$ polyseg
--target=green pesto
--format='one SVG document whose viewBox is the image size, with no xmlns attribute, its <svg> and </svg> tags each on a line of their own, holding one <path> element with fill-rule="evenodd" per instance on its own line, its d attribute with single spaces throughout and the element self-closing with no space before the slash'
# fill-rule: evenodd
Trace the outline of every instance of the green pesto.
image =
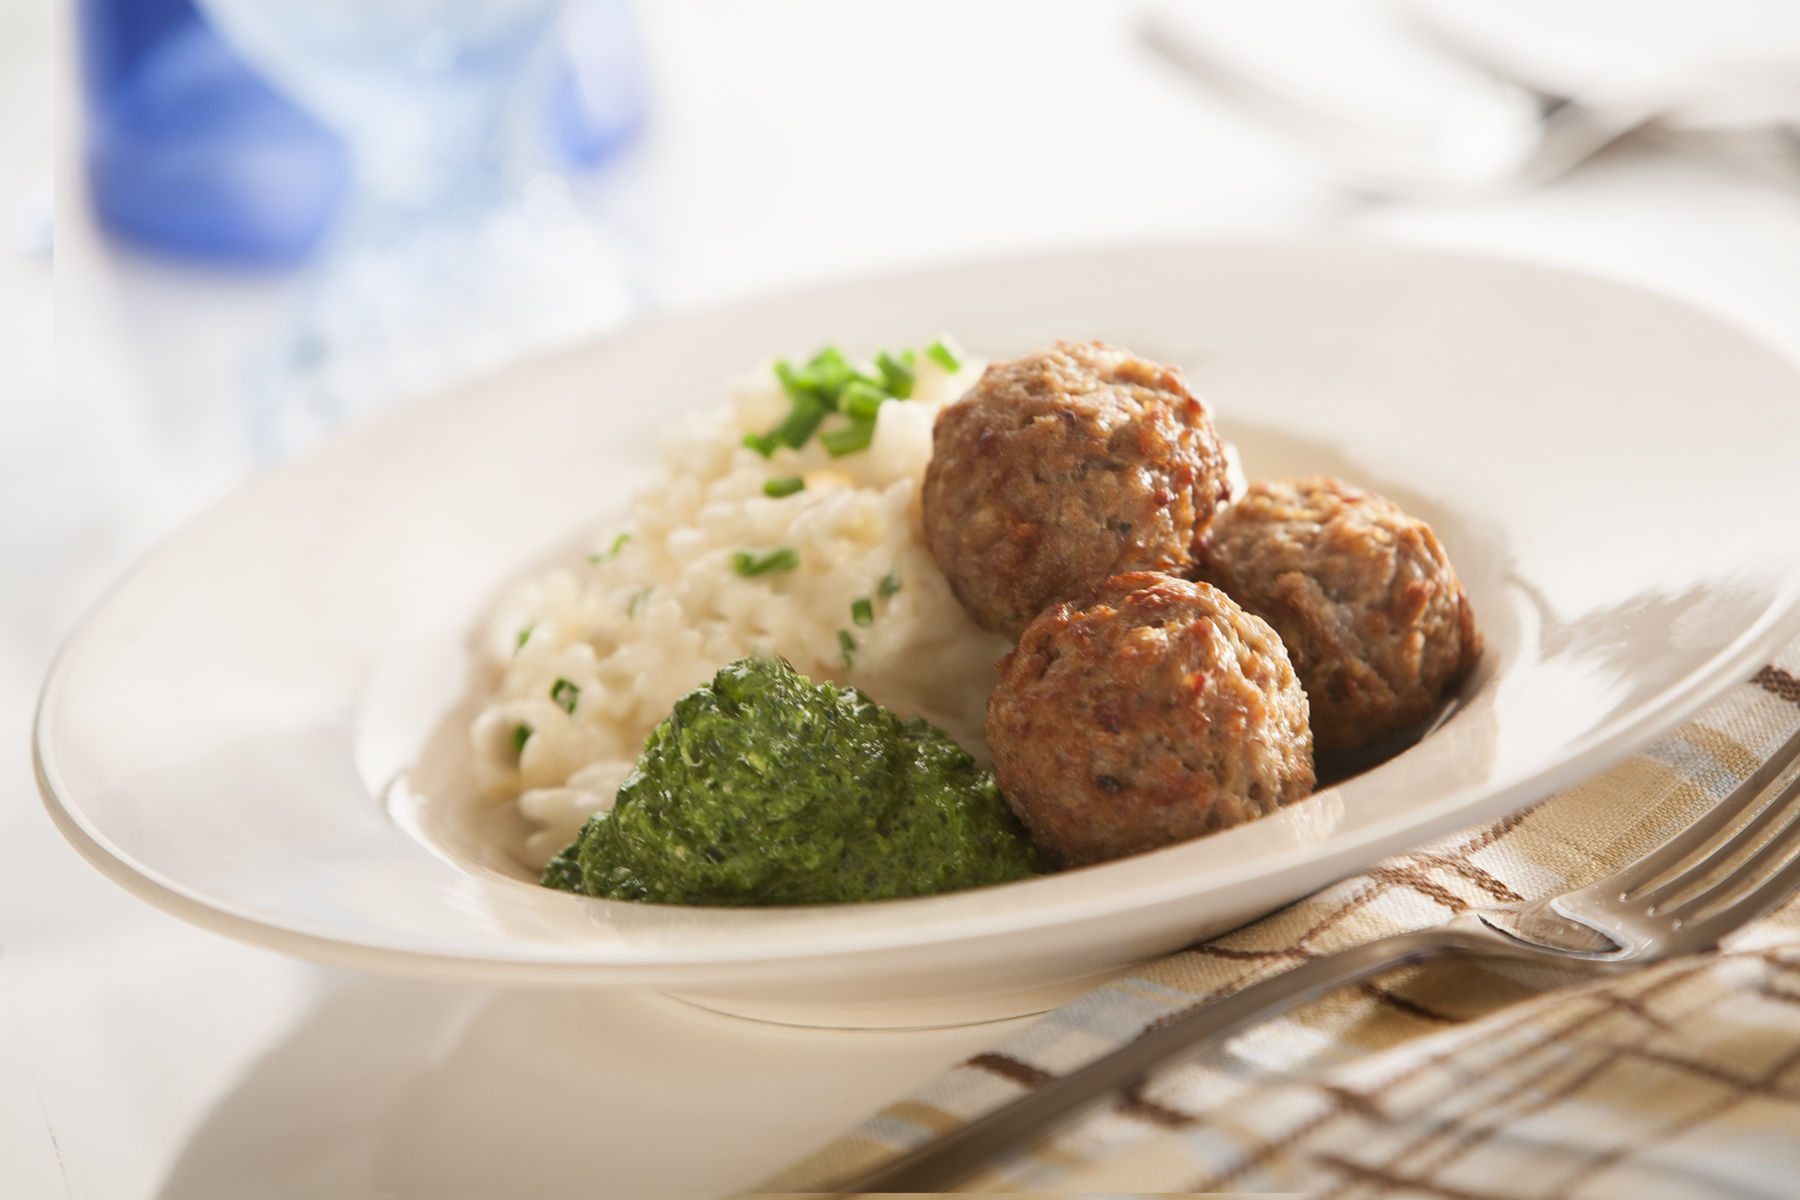
<svg viewBox="0 0 1800 1200">
<path fill-rule="evenodd" d="M 998 791 L 991 776 L 948 737 L 921 719 L 903 720 L 854 688 L 812 683 L 781 659 L 745 658 L 724 667 L 710 684 L 685 695 L 651 737 L 610 812 L 595 815 L 543 874 L 544 885 L 609 898 L 665 903 L 737 906 L 830 903 L 937 893 L 1031 877 L 1046 867 Z"/>
</svg>

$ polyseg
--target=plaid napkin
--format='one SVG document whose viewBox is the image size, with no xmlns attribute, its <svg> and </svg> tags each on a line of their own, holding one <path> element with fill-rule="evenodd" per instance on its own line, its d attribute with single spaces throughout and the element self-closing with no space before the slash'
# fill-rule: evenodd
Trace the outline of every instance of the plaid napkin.
<svg viewBox="0 0 1800 1200">
<path fill-rule="evenodd" d="M 1571 967 L 1445 959 L 1386 974 L 1254 1027 L 1205 1055 L 1165 1070 L 1140 1089 L 965 1185 L 971 1192 L 1180 1193 L 1281 1192 L 1336 1196 L 1583 1198 L 1587 1197 L 1800 1196 L 1800 903 L 1791 902 L 1709 953 L 1601 979 Z M 1520 814 L 1391 859 L 1233 933 L 1150 964 L 1057 1011 L 893 1105 L 764 1186 L 771 1191 L 802 1192 L 943 1132 L 1140 1034 L 1148 1025 L 1311 956 L 1445 920 L 1467 907 L 1551 895 L 1601 877 L 1656 845 L 1747 776 L 1800 725 L 1800 642 L 1699 717 L 1616 768 Z"/>
</svg>

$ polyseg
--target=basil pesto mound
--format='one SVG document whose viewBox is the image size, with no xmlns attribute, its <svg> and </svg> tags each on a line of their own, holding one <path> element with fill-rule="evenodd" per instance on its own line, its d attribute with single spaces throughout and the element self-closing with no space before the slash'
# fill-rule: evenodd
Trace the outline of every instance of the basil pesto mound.
<svg viewBox="0 0 1800 1200">
<path fill-rule="evenodd" d="M 1041 859 L 986 771 L 945 734 L 921 719 L 903 720 L 854 688 L 811 683 L 783 659 L 741 658 L 719 671 L 712 683 L 680 698 L 668 718 L 654 730 L 611 811 L 592 816 L 575 841 L 547 866 L 544 885 L 606 898 L 682 904 L 765 905 L 828 903 L 930 894 L 1026 878 L 1042 869 Z"/>
</svg>

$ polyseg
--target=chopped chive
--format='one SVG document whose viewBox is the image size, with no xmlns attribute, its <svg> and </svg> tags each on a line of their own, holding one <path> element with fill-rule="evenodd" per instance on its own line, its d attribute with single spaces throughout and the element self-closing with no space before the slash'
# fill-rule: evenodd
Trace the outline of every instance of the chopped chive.
<svg viewBox="0 0 1800 1200">
<path fill-rule="evenodd" d="M 884 598 L 890 597 L 901 589 L 901 582 L 897 567 L 893 567 L 883 578 L 878 585 L 878 595 Z"/>
<path fill-rule="evenodd" d="M 519 630 L 516 638 L 515 649 L 515 653 L 525 645 L 536 627 L 535 622 Z"/>
<path fill-rule="evenodd" d="M 854 380 L 845 387 L 840 398 L 840 410 L 855 419 L 874 419 L 881 404 L 892 398 L 889 394 L 876 386 L 861 380 Z"/>
<path fill-rule="evenodd" d="M 628 532 L 622 532 L 616 536 L 608 549 L 604 552 L 587 556 L 590 563 L 598 564 L 615 557 L 630 540 L 632 535 Z"/>
<path fill-rule="evenodd" d="M 574 714 L 581 688 L 564 678 L 558 678 L 554 683 L 550 692 L 551 699 L 567 713 Z"/>
<path fill-rule="evenodd" d="M 784 390 L 792 400 L 798 400 L 805 396 L 817 398 L 810 379 L 803 378 L 786 360 L 777 360 L 773 369 Z"/>
<path fill-rule="evenodd" d="M 733 556 L 733 568 L 736 574 L 746 577 L 752 577 L 770 573 L 795 569 L 801 564 L 798 552 L 791 547 L 779 547 L 761 556 L 747 551 L 736 552 Z"/>
<path fill-rule="evenodd" d="M 743 444 L 766 458 L 771 457 L 777 447 L 785 445 L 799 450 L 806 443 L 830 409 L 826 402 L 810 392 L 802 392 L 795 397 L 787 415 L 768 434 L 760 434 L 753 431 L 744 435 Z"/>
<path fill-rule="evenodd" d="M 834 405 L 835 396 L 823 393 L 809 366 L 805 371 L 796 371 L 785 359 L 775 362 L 774 371 L 791 402 L 790 411 L 778 425 L 766 435 L 747 435 L 746 443 L 768 458 L 777 446 L 784 444 L 797 449 L 804 445 L 823 417 Z"/>
<path fill-rule="evenodd" d="M 816 396 L 807 395 L 795 399 L 789 413 L 768 435 L 771 441 L 798 449 L 806 443 L 830 409 L 826 401 Z"/>
<path fill-rule="evenodd" d="M 862 378 L 839 348 L 829 344 L 807 363 L 803 376 L 830 406 L 839 407 L 838 401 L 846 385 L 853 380 Z"/>
<path fill-rule="evenodd" d="M 768 480 L 762 485 L 764 494 L 773 498 L 781 498 L 797 493 L 804 489 L 805 485 L 804 479 L 798 475 Z"/>
<path fill-rule="evenodd" d="M 834 344 L 828 344 L 819 351 L 815 355 L 807 364 L 807 370 L 816 374 L 827 372 L 843 372 L 847 374 L 850 370 L 849 362 L 841 349 Z"/>
<path fill-rule="evenodd" d="M 841 457 L 867 448 L 871 444 L 876 422 L 871 418 L 853 418 L 849 425 L 822 433 L 819 439 L 832 457 Z"/>
<path fill-rule="evenodd" d="M 849 360 L 838 347 L 828 344 L 798 369 L 786 360 L 778 360 L 772 368 L 791 402 L 790 411 L 776 427 L 767 433 L 750 432 L 742 443 L 767 459 L 782 444 L 799 450 L 816 433 L 823 418 L 833 411 L 852 417 L 851 427 L 819 435 L 833 457 L 867 448 L 873 435 L 870 428 L 880 404 L 889 399 L 910 399 L 916 382 L 916 353 L 909 349 L 897 355 L 885 350 L 878 353 L 873 374 Z M 962 364 L 961 353 L 947 337 L 940 337 L 924 352 L 949 371 L 956 371 Z"/>
<path fill-rule="evenodd" d="M 515 756 L 522 754 L 526 744 L 533 735 L 533 728 L 528 724 L 521 723 L 514 726 L 512 734 L 512 746 Z"/>
<path fill-rule="evenodd" d="M 640 605 L 653 592 L 653 587 L 647 586 L 633 593 L 630 599 L 626 610 L 628 619 L 635 619 Z"/>
<path fill-rule="evenodd" d="M 854 653 L 857 647 L 857 643 L 848 630 L 840 629 L 838 633 L 838 640 L 844 665 L 848 668 L 852 666 Z"/>
<path fill-rule="evenodd" d="M 878 353 L 876 363 L 882 378 L 882 387 L 896 399 L 907 399 L 911 397 L 916 377 L 912 364 L 914 360 L 914 351 L 908 350 L 898 357 L 884 350 Z"/>
<path fill-rule="evenodd" d="M 964 358 L 954 341 L 947 335 L 941 335 L 926 350 L 927 355 L 946 370 L 954 372 L 960 369 L 963 364 Z"/>
<path fill-rule="evenodd" d="M 865 597 L 853 601 L 851 608 L 853 623 L 858 626 L 868 626 L 872 624 L 874 617 L 872 601 Z"/>
</svg>

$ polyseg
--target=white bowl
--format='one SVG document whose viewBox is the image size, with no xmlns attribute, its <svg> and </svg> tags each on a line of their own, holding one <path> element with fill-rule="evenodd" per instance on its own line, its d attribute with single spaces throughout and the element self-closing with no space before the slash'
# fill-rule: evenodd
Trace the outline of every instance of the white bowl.
<svg viewBox="0 0 1800 1200">
<path fill-rule="evenodd" d="M 1380 856 L 1518 808 L 1614 762 L 1690 714 L 1800 626 L 1799 374 L 1769 349 L 1690 308 L 1622 286 L 1523 265 L 1365 246 L 1191 244 L 1102 250 L 968 265 L 858 282 L 663 322 L 519 369 L 365 427 L 260 481 L 150 558 L 101 603 L 64 648 L 44 688 L 35 740 L 49 810 L 75 846 L 116 881 L 193 922 L 273 948 L 353 966 L 467 978 L 654 986 L 738 1013 L 805 1022 L 912 1025 L 1041 1010 L 1109 972 L 1258 916 Z M 835 907 L 730 910 L 605 903 L 538 888 L 505 852 L 506 830 L 473 818 L 462 761 L 470 631 L 503 582 L 615 513 L 644 468 L 653 432 L 675 409 L 717 403 L 723 381 L 772 352 L 922 343 L 943 329 L 993 359 L 1066 338 L 1103 338 L 1184 367 L 1257 478 L 1321 469 L 1383 492 L 1436 527 L 1464 578 L 1489 648 L 1462 710 L 1438 732 L 1386 764 L 1256 823 L 1154 853 L 1022 883 L 943 896 Z"/>
</svg>

